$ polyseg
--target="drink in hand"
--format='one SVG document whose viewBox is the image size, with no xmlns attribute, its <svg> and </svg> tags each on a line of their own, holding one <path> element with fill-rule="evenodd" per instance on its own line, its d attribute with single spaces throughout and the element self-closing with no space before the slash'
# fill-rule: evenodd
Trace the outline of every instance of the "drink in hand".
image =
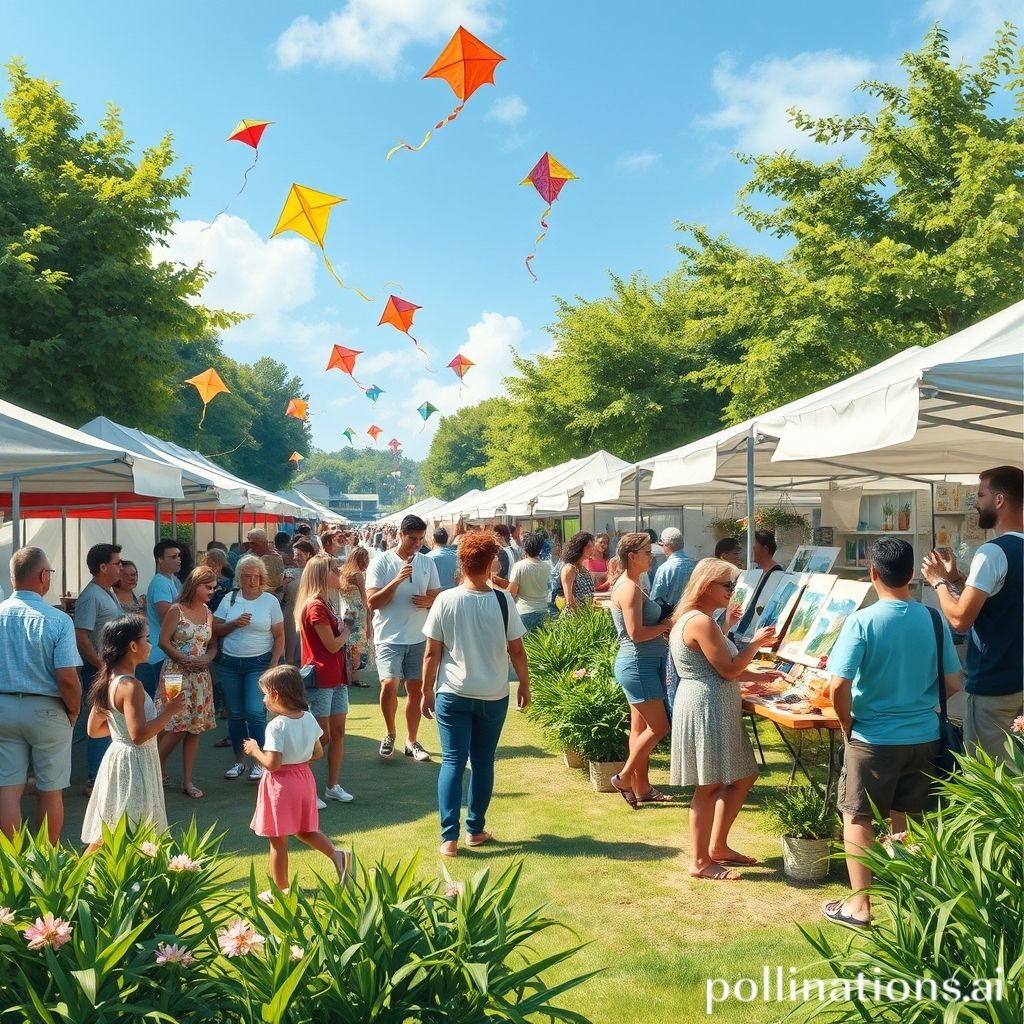
<svg viewBox="0 0 1024 1024">
<path fill-rule="evenodd" d="M 164 683 L 165 693 L 169 701 L 173 700 L 181 693 L 183 678 L 180 673 L 167 673 L 164 678 Z"/>
</svg>

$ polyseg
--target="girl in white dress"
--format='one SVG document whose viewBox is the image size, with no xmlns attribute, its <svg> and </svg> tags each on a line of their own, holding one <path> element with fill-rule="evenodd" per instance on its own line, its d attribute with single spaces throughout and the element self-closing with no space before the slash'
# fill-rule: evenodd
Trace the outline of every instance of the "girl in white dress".
<svg viewBox="0 0 1024 1024">
<path fill-rule="evenodd" d="M 88 844 L 87 852 L 94 852 L 101 844 L 103 824 L 113 828 L 125 814 L 131 824 L 149 820 L 159 832 L 167 828 L 157 736 L 173 716 L 183 711 L 186 697 L 181 693 L 167 702 L 160 714 L 134 674 L 137 665 L 147 661 L 151 648 L 148 638 L 148 624 L 143 616 L 132 614 L 110 620 L 102 630 L 100 657 L 103 665 L 89 693 L 90 711 L 87 730 L 90 737 L 110 736 L 112 742 L 102 760 L 83 823 L 82 841 Z"/>
</svg>

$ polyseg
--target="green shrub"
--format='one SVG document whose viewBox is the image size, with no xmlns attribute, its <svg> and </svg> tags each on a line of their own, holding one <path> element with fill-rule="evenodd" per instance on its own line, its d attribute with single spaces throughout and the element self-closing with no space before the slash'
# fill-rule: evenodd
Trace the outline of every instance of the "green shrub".
<svg viewBox="0 0 1024 1024">
<path fill-rule="evenodd" d="M 844 1008 L 812 1003 L 812 1017 L 826 1015 L 834 1021 L 981 1022 L 988 1024 L 1019 1024 L 1024 1016 L 1024 852 L 1024 750 L 1010 739 L 1011 765 L 997 765 L 984 753 L 963 760 L 960 773 L 941 783 L 942 801 L 939 811 L 910 826 L 908 835 L 866 851 L 862 859 L 875 875 L 870 891 L 874 925 L 853 937 L 847 932 L 801 929 L 812 946 L 823 956 L 837 979 L 855 979 L 859 972 L 873 982 L 909 981 L 912 999 L 898 1003 L 855 1000 Z M 975 981 L 1003 981 L 997 998 L 952 1002 L 943 997 L 943 982 L 955 981 L 967 995 L 974 990 Z M 924 983 L 920 998 L 914 986 L 917 978 Z"/>
<path fill-rule="evenodd" d="M 629 706 L 621 687 L 615 680 L 609 669 L 597 669 L 578 679 L 571 676 L 566 680 L 561 692 L 561 699 L 548 727 L 562 748 L 574 750 L 584 759 L 597 762 L 621 762 L 628 758 Z"/>
<path fill-rule="evenodd" d="M 789 787 L 779 796 L 767 802 L 766 809 L 769 821 L 784 837 L 800 839 L 831 839 L 835 837 L 838 824 L 838 817 L 834 800 L 825 801 L 822 795 L 811 785 Z"/>
<path fill-rule="evenodd" d="M 331 879 L 314 892 L 258 892 L 254 870 L 246 892 L 226 887 L 217 864 L 218 838 L 189 829 L 179 837 L 155 836 L 148 827 L 133 831 L 122 824 L 106 835 L 102 849 L 88 858 L 22 830 L 12 839 L 0 838 L 0 960 L 4 965 L 2 1018 L 39 1024 L 110 1022 L 136 1018 L 185 1024 L 316 1021 L 467 1024 L 484 1020 L 588 1023 L 585 1018 L 552 1002 L 591 975 L 548 986 L 542 975 L 575 954 L 577 945 L 538 958 L 531 945 L 539 933 L 560 926 L 540 909 L 524 912 L 515 903 L 521 864 L 513 864 L 494 878 L 485 870 L 467 884 L 418 877 L 416 858 L 397 864 L 379 863 L 344 890 Z"/>
</svg>

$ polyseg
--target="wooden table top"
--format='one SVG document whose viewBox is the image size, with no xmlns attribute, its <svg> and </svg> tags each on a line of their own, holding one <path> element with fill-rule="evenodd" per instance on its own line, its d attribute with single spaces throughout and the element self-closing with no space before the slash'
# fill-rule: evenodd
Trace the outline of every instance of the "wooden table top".
<svg viewBox="0 0 1024 1024">
<path fill-rule="evenodd" d="M 786 728 L 797 730 L 814 729 L 839 730 L 841 725 L 833 708 L 829 707 L 821 709 L 821 714 L 794 714 L 777 706 L 768 699 L 753 697 L 744 697 L 742 704 L 744 712 L 756 714 Z"/>
</svg>

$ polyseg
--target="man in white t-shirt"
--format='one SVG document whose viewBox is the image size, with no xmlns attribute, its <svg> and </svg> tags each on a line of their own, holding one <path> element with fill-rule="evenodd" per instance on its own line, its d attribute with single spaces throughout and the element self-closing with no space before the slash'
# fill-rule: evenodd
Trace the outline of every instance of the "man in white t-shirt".
<svg viewBox="0 0 1024 1024">
<path fill-rule="evenodd" d="M 975 510 L 980 528 L 994 531 L 994 540 L 979 546 L 966 577 L 960 572 L 951 553 L 929 552 L 922 564 L 922 574 L 935 590 L 943 614 L 954 631 L 968 634 L 964 721 L 964 739 L 967 750 L 980 746 L 996 761 L 1007 761 L 1007 734 L 1024 710 L 1024 615 L 1024 472 L 1017 466 L 1000 466 L 980 474 Z"/>
<path fill-rule="evenodd" d="M 425 642 L 422 631 L 430 608 L 441 587 L 436 565 L 432 559 L 419 553 L 426 533 L 426 522 L 414 515 L 407 515 L 401 522 L 397 548 L 376 554 L 371 562 L 366 575 L 367 604 L 373 612 L 374 644 L 378 674 L 381 685 L 380 705 L 387 732 L 379 747 L 381 758 L 390 759 L 394 752 L 399 681 L 404 680 L 407 694 L 406 711 L 407 740 L 404 746 L 404 754 L 419 762 L 430 761 L 430 755 L 416 739 L 421 716 L 422 670 Z"/>
</svg>

